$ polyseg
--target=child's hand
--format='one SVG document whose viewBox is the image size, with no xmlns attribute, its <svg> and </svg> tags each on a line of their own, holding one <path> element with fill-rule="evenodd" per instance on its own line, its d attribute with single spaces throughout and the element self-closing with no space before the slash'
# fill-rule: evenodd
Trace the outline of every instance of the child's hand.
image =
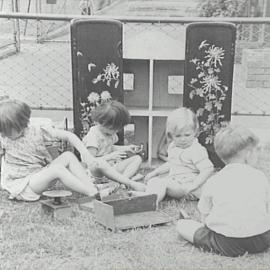
<svg viewBox="0 0 270 270">
<path fill-rule="evenodd" d="M 118 150 L 120 151 L 115 151 L 107 155 L 108 158 L 109 156 L 109 159 L 124 159 L 128 156 L 127 155 L 125 151 L 122 151 Z"/>
<path fill-rule="evenodd" d="M 138 146 L 136 145 L 128 145 L 126 146 L 125 147 L 125 151 L 129 151 L 133 153 L 137 153 L 138 149 Z"/>
</svg>

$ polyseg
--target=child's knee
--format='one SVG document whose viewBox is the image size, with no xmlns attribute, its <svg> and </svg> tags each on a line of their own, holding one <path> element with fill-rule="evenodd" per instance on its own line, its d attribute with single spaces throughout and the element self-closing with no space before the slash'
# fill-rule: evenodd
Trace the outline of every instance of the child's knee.
<svg viewBox="0 0 270 270">
<path fill-rule="evenodd" d="M 141 164 L 143 160 L 141 156 L 140 155 L 136 155 L 133 157 L 135 162 L 139 164 Z"/>
<path fill-rule="evenodd" d="M 186 219 L 182 219 L 178 221 L 176 225 L 176 229 L 179 235 L 183 238 L 192 243 L 193 243 L 194 240 L 194 236 L 198 229 L 199 229 L 205 226 L 201 223 L 194 220 Z"/>
<path fill-rule="evenodd" d="M 66 169 L 66 167 L 61 164 L 55 163 L 57 164 L 52 164 L 47 168 L 50 170 L 58 177 L 62 176 L 61 175 L 61 173 L 63 173 Z"/>
<path fill-rule="evenodd" d="M 73 153 L 69 151 L 66 151 L 62 153 L 61 156 L 68 160 L 74 159 L 78 159 L 77 158 L 74 153 Z"/>
<path fill-rule="evenodd" d="M 142 163 L 142 159 L 141 156 L 137 155 L 135 155 L 128 158 L 130 165 L 132 163 L 133 164 L 140 165 Z"/>
<path fill-rule="evenodd" d="M 167 185 L 166 182 L 161 180 L 160 178 L 156 177 L 151 179 L 150 179 L 147 184 L 146 188 L 146 192 L 151 194 L 152 193 L 158 194 L 161 197 L 158 197 L 158 201 L 161 201 L 165 197 L 167 189 Z"/>
</svg>

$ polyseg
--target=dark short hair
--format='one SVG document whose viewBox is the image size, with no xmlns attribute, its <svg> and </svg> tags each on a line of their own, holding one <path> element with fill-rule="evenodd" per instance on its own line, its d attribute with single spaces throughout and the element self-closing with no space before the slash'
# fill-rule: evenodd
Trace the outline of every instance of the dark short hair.
<svg viewBox="0 0 270 270">
<path fill-rule="evenodd" d="M 6 100 L 0 102 L 0 133 L 6 136 L 7 136 L 11 133 L 11 129 L 14 129 L 19 132 L 21 131 L 28 126 L 29 121 L 31 114 L 31 110 L 29 106 L 25 103 L 17 100 Z"/>
<path fill-rule="evenodd" d="M 120 130 L 126 125 L 130 122 L 130 116 L 129 112 L 125 106 L 121 103 L 115 100 L 109 102 L 105 102 L 100 105 L 93 110 L 92 115 L 92 120 L 97 123 L 109 129 L 116 130 Z"/>
</svg>

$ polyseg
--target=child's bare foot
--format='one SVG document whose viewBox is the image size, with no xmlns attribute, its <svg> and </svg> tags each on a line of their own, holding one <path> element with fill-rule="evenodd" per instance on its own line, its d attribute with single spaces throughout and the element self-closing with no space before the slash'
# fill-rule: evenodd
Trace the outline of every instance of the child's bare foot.
<svg viewBox="0 0 270 270">
<path fill-rule="evenodd" d="M 133 181 L 139 181 L 143 179 L 144 177 L 144 175 L 143 175 L 139 173 L 135 175 L 130 179 Z"/>
<path fill-rule="evenodd" d="M 108 196 L 113 193 L 114 193 L 120 188 L 120 184 L 115 182 L 110 182 L 106 184 L 99 184 L 99 194 L 101 199 Z"/>
</svg>

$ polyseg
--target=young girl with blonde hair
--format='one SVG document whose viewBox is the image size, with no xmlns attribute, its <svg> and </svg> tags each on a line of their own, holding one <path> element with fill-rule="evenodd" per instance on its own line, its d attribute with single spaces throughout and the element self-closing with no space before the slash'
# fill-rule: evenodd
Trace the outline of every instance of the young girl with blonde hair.
<svg viewBox="0 0 270 270">
<path fill-rule="evenodd" d="M 167 195 L 174 198 L 180 198 L 187 195 L 191 197 L 200 198 L 201 188 L 208 178 L 213 172 L 213 165 L 209 159 L 206 149 L 198 142 L 197 138 L 199 125 L 196 116 L 189 108 L 178 108 L 169 115 L 167 119 L 166 134 L 170 142 L 168 149 L 168 161 L 145 176 L 145 180 L 149 180 L 147 184 L 146 191 L 148 193 L 157 194 L 157 198 L 158 202 L 162 201 L 165 197 Z"/>
</svg>

